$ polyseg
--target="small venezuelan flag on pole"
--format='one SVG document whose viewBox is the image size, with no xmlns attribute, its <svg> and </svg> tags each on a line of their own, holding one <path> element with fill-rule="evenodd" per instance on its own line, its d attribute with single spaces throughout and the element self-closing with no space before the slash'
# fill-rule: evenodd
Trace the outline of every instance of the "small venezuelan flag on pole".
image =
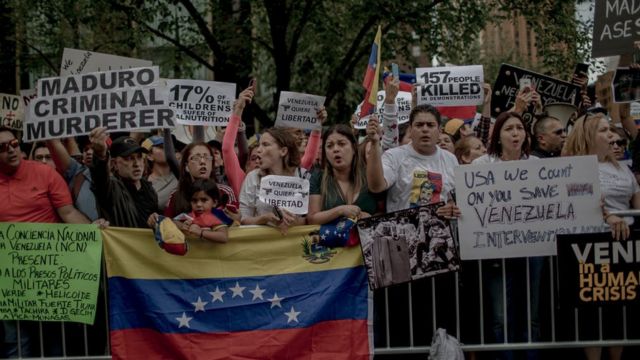
<svg viewBox="0 0 640 360">
<path fill-rule="evenodd" d="M 381 50 L 381 29 L 379 25 L 377 31 L 374 41 L 362 85 L 366 89 L 366 93 L 361 110 L 360 117 L 363 117 L 373 113 L 377 103 L 377 96 L 379 81 L 379 67 L 381 62 L 380 58 Z"/>
</svg>

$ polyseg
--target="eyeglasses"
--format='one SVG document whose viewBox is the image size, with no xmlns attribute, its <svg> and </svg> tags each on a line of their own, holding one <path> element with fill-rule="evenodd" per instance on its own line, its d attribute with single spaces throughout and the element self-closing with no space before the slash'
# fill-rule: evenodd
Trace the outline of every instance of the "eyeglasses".
<svg viewBox="0 0 640 360">
<path fill-rule="evenodd" d="M 620 147 L 626 147 L 627 145 L 627 141 L 623 139 L 619 139 L 621 140 L 618 140 L 610 142 L 610 144 L 611 146 L 616 145 Z"/>
<path fill-rule="evenodd" d="M 213 161 L 213 156 L 207 155 L 203 155 L 198 154 L 190 156 L 188 160 L 191 162 L 200 162 L 203 160 L 207 161 L 205 162 L 209 162 Z"/>
<path fill-rule="evenodd" d="M 4 143 L 0 143 L 0 153 L 3 153 L 8 151 L 10 147 L 15 149 L 19 147 L 19 142 L 17 139 L 13 139 L 8 142 Z"/>
<path fill-rule="evenodd" d="M 35 160 L 40 161 L 48 161 L 52 160 L 52 159 L 51 155 L 47 154 L 39 154 L 34 156 Z"/>
</svg>

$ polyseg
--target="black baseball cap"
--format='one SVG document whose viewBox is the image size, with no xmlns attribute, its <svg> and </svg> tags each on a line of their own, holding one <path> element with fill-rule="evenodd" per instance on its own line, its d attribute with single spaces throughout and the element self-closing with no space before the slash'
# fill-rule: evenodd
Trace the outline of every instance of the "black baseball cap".
<svg viewBox="0 0 640 360">
<path fill-rule="evenodd" d="M 111 143 L 110 152 L 112 157 L 125 157 L 137 152 L 144 153 L 148 153 L 148 150 L 139 145 L 133 138 L 127 136 L 123 136 L 118 138 Z"/>
</svg>

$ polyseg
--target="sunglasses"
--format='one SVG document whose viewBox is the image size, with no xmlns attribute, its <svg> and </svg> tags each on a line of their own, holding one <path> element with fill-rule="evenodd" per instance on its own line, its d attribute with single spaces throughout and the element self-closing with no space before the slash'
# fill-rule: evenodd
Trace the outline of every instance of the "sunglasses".
<svg viewBox="0 0 640 360">
<path fill-rule="evenodd" d="M 611 146 L 616 145 L 620 147 L 625 147 L 627 146 L 627 142 L 628 141 L 620 139 L 622 140 L 618 140 L 610 142 L 610 144 Z"/>
<path fill-rule="evenodd" d="M 0 153 L 3 153 L 8 151 L 10 147 L 15 149 L 19 147 L 19 142 L 17 139 L 13 139 L 8 142 L 4 143 L 0 143 Z"/>
<path fill-rule="evenodd" d="M 556 130 L 552 132 L 553 134 L 557 135 L 561 135 L 566 132 L 566 130 L 562 128 L 557 130 Z"/>
</svg>

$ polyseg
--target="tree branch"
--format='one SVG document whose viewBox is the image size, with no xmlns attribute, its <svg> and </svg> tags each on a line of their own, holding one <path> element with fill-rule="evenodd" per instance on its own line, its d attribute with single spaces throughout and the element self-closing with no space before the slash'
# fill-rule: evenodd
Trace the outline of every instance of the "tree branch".
<svg viewBox="0 0 640 360">
<path fill-rule="evenodd" d="M 201 34 L 204 38 L 208 46 L 212 51 L 216 59 L 223 61 L 226 57 L 220 45 L 217 41 L 208 27 L 207 23 L 193 4 L 190 0 L 178 0 L 185 8 L 191 17 L 195 22 Z"/>
<path fill-rule="evenodd" d="M 299 22 L 296 25 L 292 35 L 291 43 L 289 48 L 288 55 L 292 63 L 296 55 L 300 38 L 302 34 L 304 28 L 310 19 L 313 8 L 315 4 L 314 0 L 306 0 L 303 12 Z"/>
<path fill-rule="evenodd" d="M 16 41 L 24 45 L 25 45 L 36 52 L 45 62 L 48 66 L 53 72 L 54 74 L 58 74 L 60 69 L 54 65 L 46 55 L 39 49 L 25 41 L 21 39 L 16 39 Z"/>
</svg>

